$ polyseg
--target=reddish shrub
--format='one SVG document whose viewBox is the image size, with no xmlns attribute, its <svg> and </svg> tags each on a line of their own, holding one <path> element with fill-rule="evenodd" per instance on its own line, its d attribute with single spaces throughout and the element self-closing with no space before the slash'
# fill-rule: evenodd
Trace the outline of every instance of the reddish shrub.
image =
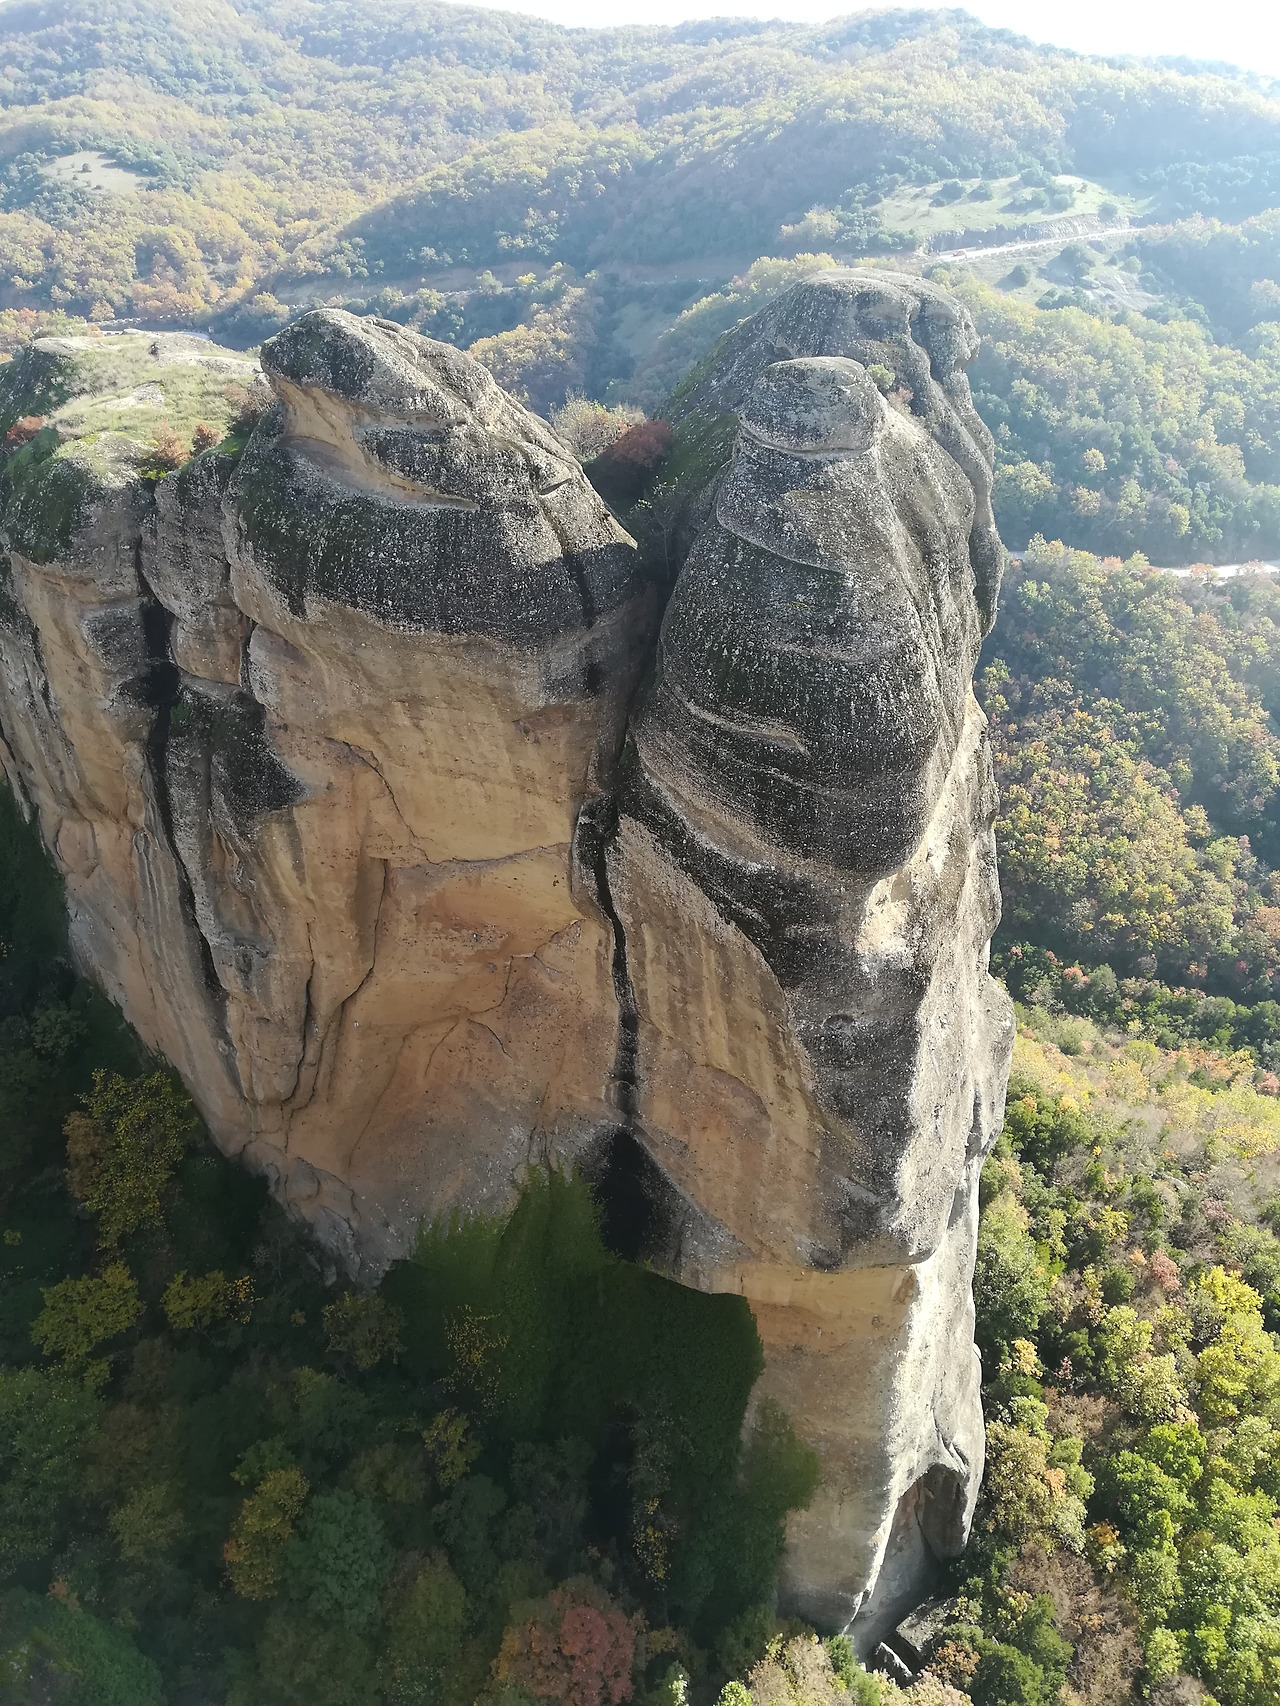
<svg viewBox="0 0 1280 1706">
<path fill-rule="evenodd" d="M 248 434 L 270 405 L 272 395 L 268 386 L 259 378 L 250 389 L 236 383 L 229 385 L 224 389 L 223 395 L 234 411 L 230 431 L 233 435 L 242 436 Z"/>
<path fill-rule="evenodd" d="M 45 417 L 32 415 L 20 419 L 10 426 L 6 434 L 6 444 L 14 450 L 30 442 L 46 424 Z"/>
<path fill-rule="evenodd" d="M 153 460 L 160 468 L 170 470 L 176 469 L 189 459 L 190 451 L 178 434 L 172 427 L 167 426 L 160 429 L 156 436 Z"/>
<path fill-rule="evenodd" d="M 669 453 L 673 434 L 670 424 L 661 420 L 646 420 L 629 428 L 610 445 L 603 455 L 620 466 L 631 466 L 648 473 L 656 469 Z"/>
<path fill-rule="evenodd" d="M 645 420 L 626 430 L 590 464 L 587 471 L 593 484 L 609 502 L 627 504 L 638 499 L 669 452 L 673 434 L 670 424 L 659 420 Z"/>
<path fill-rule="evenodd" d="M 541 1599 L 518 1607 L 506 1631 L 494 1667 L 495 1681 L 516 1684 L 535 1697 L 578 1706 L 621 1706 L 633 1693 L 632 1668 L 640 1619 L 627 1617 L 603 1591 L 586 1578 L 573 1578 Z"/>
<path fill-rule="evenodd" d="M 219 435 L 203 421 L 196 426 L 192 440 L 192 454 L 199 455 L 211 448 L 219 442 Z"/>
</svg>

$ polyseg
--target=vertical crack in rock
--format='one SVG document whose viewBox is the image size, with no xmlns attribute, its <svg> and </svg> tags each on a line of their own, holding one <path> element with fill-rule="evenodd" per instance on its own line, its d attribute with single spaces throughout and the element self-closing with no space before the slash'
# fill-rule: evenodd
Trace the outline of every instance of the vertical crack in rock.
<svg viewBox="0 0 1280 1706">
<path fill-rule="evenodd" d="M 611 896 L 607 865 L 607 849 L 618 828 L 617 805 L 609 799 L 585 805 L 577 820 L 575 853 L 580 867 L 591 875 L 593 897 L 608 920 L 612 937 L 610 964 L 612 983 L 618 1011 L 617 1042 L 610 1074 L 618 1110 L 629 1129 L 633 1126 L 636 1106 L 636 1069 L 639 1020 L 628 967 L 626 931 Z"/>
<path fill-rule="evenodd" d="M 608 1246 L 627 1260 L 650 1258 L 667 1242 L 663 1231 L 679 1220 L 679 1205 L 668 1181 L 646 1150 L 636 1129 L 639 1016 L 627 960 L 627 933 L 610 891 L 607 852 L 619 826 L 616 804 L 607 798 L 587 805 L 579 815 L 574 844 L 575 865 L 609 924 L 611 935 L 610 970 L 617 1011 L 616 1043 L 610 1073 L 610 1098 L 619 1118 L 600 1133 L 590 1153 L 583 1158 L 583 1167 L 601 1209 L 603 1235 Z"/>
<path fill-rule="evenodd" d="M 168 757 L 172 712 L 178 698 L 180 679 L 169 645 L 173 619 L 156 598 L 143 572 L 140 557 L 135 570 L 143 600 L 142 623 L 148 658 L 146 671 L 123 689 L 152 712 L 152 720 L 143 746 L 159 825 L 174 866 L 181 915 L 195 945 L 203 975 L 205 993 L 213 1003 L 223 1036 L 226 1041 L 226 999 L 208 940 L 200 928 L 191 877 L 175 837 L 173 809 L 168 772 Z"/>
</svg>

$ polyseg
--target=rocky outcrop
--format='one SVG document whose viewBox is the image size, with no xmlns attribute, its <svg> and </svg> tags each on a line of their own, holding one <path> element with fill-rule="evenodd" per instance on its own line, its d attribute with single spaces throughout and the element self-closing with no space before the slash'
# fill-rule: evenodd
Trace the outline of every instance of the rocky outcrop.
<svg viewBox="0 0 1280 1706">
<path fill-rule="evenodd" d="M 148 1041 L 179 1066 L 220 1144 L 267 1170 L 350 1268 L 378 1270 L 437 1209 L 501 1203 L 521 1165 L 540 1154 L 573 1155 L 609 1121 L 616 1022 L 608 922 L 573 890 L 570 849 L 578 812 L 608 785 L 636 675 L 650 650 L 659 611 L 631 544 L 549 429 L 505 396 L 476 361 L 393 326 L 321 311 L 274 339 L 263 364 L 279 402 L 240 458 L 213 450 L 161 481 L 148 480 L 144 449 L 126 439 L 56 442 L 61 412 L 12 466 L 9 511 L 12 617 L 5 630 L 5 728 L 15 782 L 32 799 L 66 872 L 75 944 Z M 171 358 L 222 368 L 230 357 L 127 338 L 39 344 L 22 362 L 62 367 L 65 387 L 103 384 L 103 343 L 134 380 Z M 24 523 L 54 486 L 71 494 L 58 540 L 36 539 Z M 33 379 L 19 370 L 10 381 L 14 414 Z"/>
<path fill-rule="evenodd" d="M 737 443 L 665 613 L 653 683 L 633 722 L 608 868 L 611 894 L 623 926 L 636 1028 L 636 1127 L 669 1192 L 656 1234 L 669 1269 L 690 1283 L 749 1297 L 770 1357 L 759 1394 L 780 1396 L 824 1460 L 824 1488 L 795 1522 L 787 1597 L 824 1624 L 848 1621 L 878 1579 L 886 1618 L 899 1577 L 911 1593 L 927 1559 L 961 1550 L 984 1460 L 971 1301 L 978 1169 L 1000 1126 L 1012 1029 L 1007 998 L 986 974 L 987 944 L 1000 907 L 991 830 L 995 799 L 983 718 L 971 692 L 972 667 L 997 594 L 1001 552 L 990 511 L 990 441 L 972 409 L 962 367 L 975 351 L 971 324 L 945 296 L 914 280 L 836 273 L 793 291 L 734 334 L 684 406 L 737 415 Z"/>
<path fill-rule="evenodd" d="M 985 961 L 996 908 L 990 763 L 970 677 L 997 592 L 1001 553 L 990 510 L 990 446 L 963 379 L 975 342 L 967 316 L 932 286 L 882 273 L 825 273 L 742 325 L 679 393 L 680 432 L 718 450 L 691 479 L 684 532 L 695 539 L 670 595 L 553 435 L 465 355 L 389 324 L 325 310 L 304 316 L 263 350 L 274 404 L 244 447 L 233 438 L 163 478 L 129 425 L 140 394 L 211 414 L 244 360 L 185 339 L 46 340 L 15 360 L 0 386 L 0 422 L 42 413 L 49 424 L 7 463 L 4 518 L 10 565 L 0 597 L 3 763 L 64 868 L 76 952 L 185 1077 L 220 1145 L 261 1168 L 350 1270 L 376 1274 L 428 1216 L 501 1204 L 531 1158 L 579 1162 L 597 1179 L 615 1237 L 689 1284 L 748 1296 L 767 1350 L 759 1397 L 777 1397 L 823 1458 L 823 1489 L 792 1531 L 785 1598 L 825 1624 L 856 1623 L 869 1640 L 965 1535 L 983 1459 L 970 1295 L 978 1167 L 999 1123 L 1011 1022 Z"/>
</svg>

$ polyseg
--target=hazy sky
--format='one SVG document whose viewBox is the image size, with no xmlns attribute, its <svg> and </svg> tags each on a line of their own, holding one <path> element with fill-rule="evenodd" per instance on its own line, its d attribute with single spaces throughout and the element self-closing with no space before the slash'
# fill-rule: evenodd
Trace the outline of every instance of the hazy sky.
<svg viewBox="0 0 1280 1706">
<path fill-rule="evenodd" d="M 1225 61 L 1280 77 L 1280 2 L 1271 0 L 1105 0 L 971 0 L 965 8 L 988 24 L 1012 28 L 1037 40 L 1094 53 L 1180 54 Z M 509 0 L 499 9 L 536 14 L 565 24 L 595 26 L 631 23 L 673 24 L 688 19 L 729 15 L 818 21 L 863 9 L 857 3 L 833 4 L 819 0 L 527 0 L 513 5 Z M 477 0 L 482 4 L 498 4 L 498 0 Z"/>
</svg>

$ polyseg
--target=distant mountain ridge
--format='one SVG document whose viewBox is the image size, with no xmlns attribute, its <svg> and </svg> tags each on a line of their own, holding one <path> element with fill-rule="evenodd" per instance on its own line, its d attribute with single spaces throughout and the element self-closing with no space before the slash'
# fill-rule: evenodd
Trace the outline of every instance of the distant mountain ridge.
<svg viewBox="0 0 1280 1706">
<path fill-rule="evenodd" d="M 0 307 L 60 305 L 73 312 L 179 324 L 242 312 L 265 290 L 286 299 L 306 284 L 313 298 L 367 276 L 411 289 L 451 265 L 601 268 L 642 260 L 700 267 L 707 257 L 777 253 L 780 229 L 823 205 L 874 224 L 874 202 L 887 179 L 993 176 L 1034 165 L 1108 181 L 1144 176 L 1181 211 L 1214 211 L 1223 195 L 1236 219 L 1268 206 L 1280 153 L 1280 104 L 1252 81 L 1086 58 L 985 27 L 960 10 L 862 13 L 819 27 L 741 21 L 575 32 L 536 19 L 445 5 L 203 0 L 192 6 L 75 0 L 65 7 L 20 3 L 1 8 Z M 111 193 L 48 177 L 50 161 L 94 148 L 138 174 L 137 192 Z"/>
</svg>

